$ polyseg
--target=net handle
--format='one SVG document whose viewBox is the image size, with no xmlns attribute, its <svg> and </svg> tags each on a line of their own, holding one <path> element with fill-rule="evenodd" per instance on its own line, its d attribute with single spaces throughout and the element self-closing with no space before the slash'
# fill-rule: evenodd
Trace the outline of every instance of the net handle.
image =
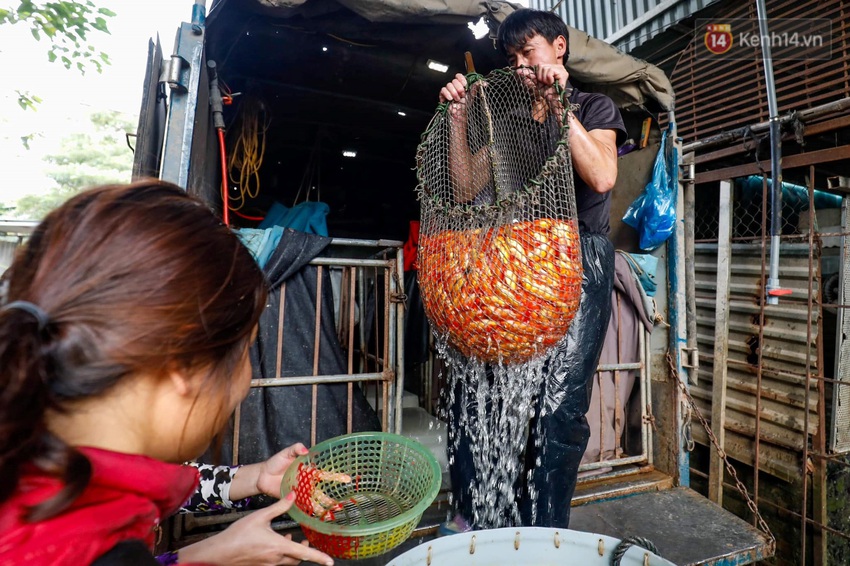
<svg viewBox="0 0 850 566">
<path fill-rule="evenodd" d="M 466 68 L 467 74 L 472 74 L 476 72 L 472 54 L 470 51 L 466 51 L 465 56 Z"/>
</svg>

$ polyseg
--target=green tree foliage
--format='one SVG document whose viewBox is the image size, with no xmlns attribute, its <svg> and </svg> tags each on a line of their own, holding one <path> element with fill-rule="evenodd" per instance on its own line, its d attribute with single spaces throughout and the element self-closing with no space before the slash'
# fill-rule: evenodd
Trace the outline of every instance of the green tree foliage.
<svg viewBox="0 0 850 566">
<path fill-rule="evenodd" d="M 101 73 L 104 65 L 110 64 L 109 56 L 90 43 L 88 37 L 93 32 L 109 33 L 107 19 L 114 17 L 115 13 L 106 8 L 100 7 L 90 0 L 82 2 L 64 1 L 37 2 L 30 0 L 22 0 L 17 9 L 0 7 L 0 26 L 7 24 L 21 24 L 29 27 L 31 33 L 37 41 L 47 40 L 49 44 L 47 55 L 50 62 L 59 61 L 68 69 L 75 67 L 83 74 L 92 67 Z M 24 109 L 33 108 L 41 101 L 38 97 L 26 91 L 17 91 L 19 105 Z"/>
<path fill-rule="evenodd" d="M 45 157 L 47 174 L 58 185 L 45 195 L 29 195 L 21 198 L 18 202 L 14 213 L 16 217 L 36 220 L 40 219 L 73 195 L 90 186 L 109 183 L 128 182 L 131 176 L 133 155 L 126 141 L 126 132 L 135 132 L 135 124 L 118 112 L 109 111 L 93 113 L 91 117 L 93 128 L 92 133 L 76 133 L 68 136 L 62 140 L 59 152 Z"/>
</svg>

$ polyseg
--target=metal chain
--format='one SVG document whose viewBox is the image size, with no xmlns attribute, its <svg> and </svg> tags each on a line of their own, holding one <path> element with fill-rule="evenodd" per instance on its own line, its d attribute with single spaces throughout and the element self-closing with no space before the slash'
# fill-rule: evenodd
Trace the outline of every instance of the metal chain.
<svg viewBox="0 0 850 566">
<path fill-rule="evenodd" d="M 668 350 L 666 357 L 672 377 L 684 394 L 692 411 L 705 429 L 711 442 L 724 462 L 727 471 L 735 483 L 736 487 L 744 498 L 748 507 L 756 518 L 760 529 L 769 536 L 769 549 L 771 555 L 775 548 L 775 538 L 771 530 L 759 511 L 755 503 L 748 493 L 747 489 L 738 477 L 735 469 L 729 460 L 725 451 L 720 445 L 708 422 L 703 416 L 686 386 L 680 379 L 676 365 L 670 352 Z"/>
</svg>

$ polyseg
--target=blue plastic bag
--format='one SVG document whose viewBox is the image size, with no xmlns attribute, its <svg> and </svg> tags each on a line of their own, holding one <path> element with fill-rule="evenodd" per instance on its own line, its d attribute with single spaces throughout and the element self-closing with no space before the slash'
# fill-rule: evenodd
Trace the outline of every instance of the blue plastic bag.
<svg viewBox="0 0 850 566">
<path fill-rule="evenodd" d="M 656 249 L 670 237 L 675 229 L 676 217 L 676 198 L 678 191 L 678 172 L 677 153 L 673 147 L 667 156 L 667 139 L 672 136 L 674 126 L 671 122 L 666 133 L 662 136 L 661 143 L 653 168 L 652 177 L 642 193 L 628 208 L 623 218 L 624 222 L 639 231 L 641 249 L 649 251 Z"/>
</svg>

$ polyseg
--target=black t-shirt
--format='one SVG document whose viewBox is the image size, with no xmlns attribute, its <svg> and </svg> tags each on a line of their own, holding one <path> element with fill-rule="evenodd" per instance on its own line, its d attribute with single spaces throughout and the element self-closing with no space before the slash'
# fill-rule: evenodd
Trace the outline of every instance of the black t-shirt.
<svg viewBox="0 0 850 566">
<path fill-rule="evenodd" d="M 593 93 L 587 93 L 574 89 L 569 99 L 570 103 L 578 105 L 578 110 L 574 112 L 575 117 L 587 131 L 598 129 L 610 129 L 616 132 L 616 146 L 619 147 L 625 140 L 627 135 L 624 123 L 619 110 L 611 99 L 603 94 Z M 577 213 L 581 232 L 607 235 L 610 230 L 609 222 L 610 212 L 610 192 L 601 194 L 594 191 L 576 174 L 574 179 Z"/>
<path fill-rule="evenodd" d="M 537 174 L 546 157 L 554 152 L 561 133 L 558 120 L 550 114 L 544 122 L 538 122 L 524 112 L 518 112 L 509 108 L 505 114 L 497 115 L 495 119 L 508 121 L 514 129 L 514 142 L 503 142 L 508 144 L 497 166 L 512 172 L 511 179 L 515 184 L 525 182 L 529 177 Z M 574 88 L 568 102 L 578 106 L 574 115 L 587 131 L 598 129 L 615 130 L 617 148 L 628 137 L 619 110 L 610 98 L 602 94 L 582 92 Z M 575 174 L 574 183 L 577 213 L 580 231 L 584 233 L 605 235 L 609 233 L 610 193 L 601 194 L 592 190 L 582 178 Z M 488 138 L 481 131 L 484 120 L 479 119 L 472 122 L 470 129 L 470 149 L 475 153 Z M 489 184 L 480 191 L 472 201 L 474 205 L 492 204 L 498 199 L 493 186 Z M 519 186 L 503 186 L 502 190 L 517 190 Z"/>
</svg>

